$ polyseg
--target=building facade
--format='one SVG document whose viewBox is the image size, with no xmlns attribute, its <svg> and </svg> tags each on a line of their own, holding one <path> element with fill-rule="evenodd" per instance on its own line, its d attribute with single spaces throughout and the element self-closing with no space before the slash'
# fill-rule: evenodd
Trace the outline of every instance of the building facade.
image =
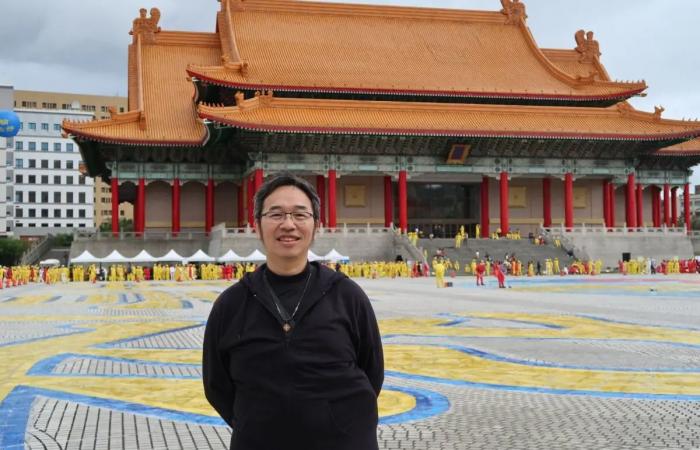
<svg viewBox="0 0 700 450">
<path fill-rule="evenodd" d="M 8 207 L 8 185 L 11 184 L 11 180 L 8 176 L 7 169 L 7 157 L 8 149 L 12 143 L 12 139 L 0 137 L 0 236 L 8 236 L 10 231 L 7 223 Z M 11 110 L 13 97 L 12 87 L 8 86 L 0 86 L 0 110 Z"/>
<path fill-rule="evenodd" d="M 14 90 L 14 107 L 36 109 L 70 111 L 76 110 L 92 114 L 93 119 L 103 120 L 110 117 L 110 109 L 114 108 L 117 113 L 124 113 L 127 108 L 127 97 L 113 96 L 104 96 L 84 94 Z M 93 214 L 95 228 L 104 223 L 111 223 L 111 185 L 102 181 L 101 177 L 94 177 L 94 196 L 95 202 Z M 132 220 L 133 216 L 133 207 L 129 204 L 123 203 L 118 210 L 120 219 Z"/>
<path fill-rule="evenodd" d="M 290 169 L 314 182 L 322 198 L 322 224 L 332 229 L 347 224 L 394 225 L 404 231 L 416 228 L 452 235 L 460 225 L 481 236 L 517 229 L 524 233 L 546 226 L 591 224 L 611 227 L 674 226 L 678 223 L 678 191 L 688 192 L 689 168 L 700 162 L 700 122 L 664 119 L 662 107 L 648 113 L 634 109 L 626 100 L 647 90 L 645 82 L 614 82 L 601 63 L 599 42 L 583 30 L 574 33 L 572 49 L 540 49 L 527 26 L 524 2 L 503 0 L 497 11 L 466 11 L 387 6 L 310 3 L 284 0 L 222 0 L 215 33 L 170 32 L 159 27 L 160 11 L 142 12 L 133 22 L 129 52 L 129 110 L 92 123 L 64 122 L 64 130 L 79 144 L 90 174 L 111 179 L 113 203 L 133 203 L 135 231 L 197 229 L 209 231 L 216 222 L 234 226 L 253 225 L 252 197 L 266 176 Z"/>
</svg>

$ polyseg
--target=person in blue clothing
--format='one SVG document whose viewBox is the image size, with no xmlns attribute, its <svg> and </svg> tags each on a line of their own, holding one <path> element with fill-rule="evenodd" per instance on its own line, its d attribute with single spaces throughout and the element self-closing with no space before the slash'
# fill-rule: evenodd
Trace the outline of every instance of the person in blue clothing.
<svg viewBox="0 0 700 450">
<path fill-rule="evenodd" d="M 255 196 L 254 215 L 259 235 L 267 255 L 267 262 L 222 293 L 214 304 L 206 326 L 203 349 L 203 381 L 206 398 L 232 430 L 231 450 L 248 450 L 317 449 L 322 450 L 377 450 L 378 400 L 384 377 L 383 350 L 376 318 L 368 298 L 359 286 L 340 272 L 306 259 L 320 221 L 320 199 L 309 182 L 290 174 L 282 174 L 265 182 Z"/>
</svg>

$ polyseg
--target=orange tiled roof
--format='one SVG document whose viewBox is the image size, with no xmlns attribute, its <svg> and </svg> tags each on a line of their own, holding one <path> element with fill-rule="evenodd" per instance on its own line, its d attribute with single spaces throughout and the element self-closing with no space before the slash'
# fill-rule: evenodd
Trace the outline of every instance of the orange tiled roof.
<svg viewBox="0 0 700 450">
<path fill-rule="evenodd" d="M 200 118 L 244 129 L 264 132 L 337 133 L 467 136 L 478 137 L 527 137 L 589 139 L 616 139 L 654 141 L 700 137 L 700 123 L 660 119 L 654 115 L 625 108 L 592 108 L 558 107 L 483 105 L 432 103 L 302 99 L 274 97 L 269 93 L 246 100 L 239 96 L 236 106 L 229 107 L 200 105 L 198 111 Z"/>
<path fill-rule="evenodd" d="M 193 102 L 194 88 L 184 70 L 189 63 L 212 64 L 220 60 L 221 52 L 219 39 L 216 34 L 160 31 L 155 34 L 155 42 L 148 44 L 136 38 L 129 49 L 129 113 L 113 114 L 111 119 L 85 122 L 63 121 L 65 133 L 101 142 L 158 145 L 200 146 L 205 139 L 207 130 L 197 119 L 195 106 Z"/>
<path fill-rule="evenodd" d="M 694 139 L 689 141 L 678 144 L 661 149 L 654 153 L 657 155 L 664 156 L 700 156 L 700 139 Z"/>
<path fill-rule="evenodd" d="M 285 0 L 222 0 L 222 10 L 218 18 L 218 28 L 222 41 L 224 64 L 205 65 L 194 62 L 187 70 L 190 75 L 206 82 L 244 89 L 458 96 L 479 97 L 596 101 L 627 98 L 644 90 L 647 86 L 643 81 L 626 83 L 601 80 L 578 79 L 551 62 L 537 46 L 523 19 L 512 20 L 505 13 L 406 7 L 305 2 Z"/>
<path fill-rule="evenodd" d="M 597 80 L 612 81 L 606 70 L 599 60 L 588 60 L 582 61 L 579 53 L 574 50 L 562 49 L 542 49 L 543 54 L 559 69 L 575 78 L 579 78 L 583 79 L 589 77 L 593 74 Z"/>
</svg>

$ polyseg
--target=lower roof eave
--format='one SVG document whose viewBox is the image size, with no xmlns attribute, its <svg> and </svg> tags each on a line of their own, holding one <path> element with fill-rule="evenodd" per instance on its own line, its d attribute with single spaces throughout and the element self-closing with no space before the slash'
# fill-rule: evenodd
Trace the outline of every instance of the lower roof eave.
<svg viewBox="0 0 700 450">
<path fill-rule="evenodd" d="M 74 138 L 92 141 L 104 144 L 119 145 L 141 146 L 160 147 L 199 147 L 203 146 L 205 142 L 205 138 L 197 141 L 183 141 L 175 140 L 171 141 L 161 140 L 148 140 L 123 138 L 115 139 L 83 133 L 79 133 L 74 131 L 70 131 L 70 135 Z"/>
</svg>

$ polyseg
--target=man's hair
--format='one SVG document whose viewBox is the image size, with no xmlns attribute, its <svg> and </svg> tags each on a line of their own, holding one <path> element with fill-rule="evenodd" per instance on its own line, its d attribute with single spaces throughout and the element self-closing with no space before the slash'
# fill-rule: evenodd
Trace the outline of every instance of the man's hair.
<svg viewBox="0 0 700 450">
<path fill-rule="evenodd" d="M 304 192 L 311 202 L 314 222 L 320 221 L 320 199 L 316 191 L 309 182 L 289 172 L 282 172 L 264 182 L 260 188 L 256 193 L 254 199 L 254 217 L 257 223 L 261 220 L 263 203 L 268 196 L 278 188 L 286 186 L 292 186 L 297 188 Z"/>
</svg>

